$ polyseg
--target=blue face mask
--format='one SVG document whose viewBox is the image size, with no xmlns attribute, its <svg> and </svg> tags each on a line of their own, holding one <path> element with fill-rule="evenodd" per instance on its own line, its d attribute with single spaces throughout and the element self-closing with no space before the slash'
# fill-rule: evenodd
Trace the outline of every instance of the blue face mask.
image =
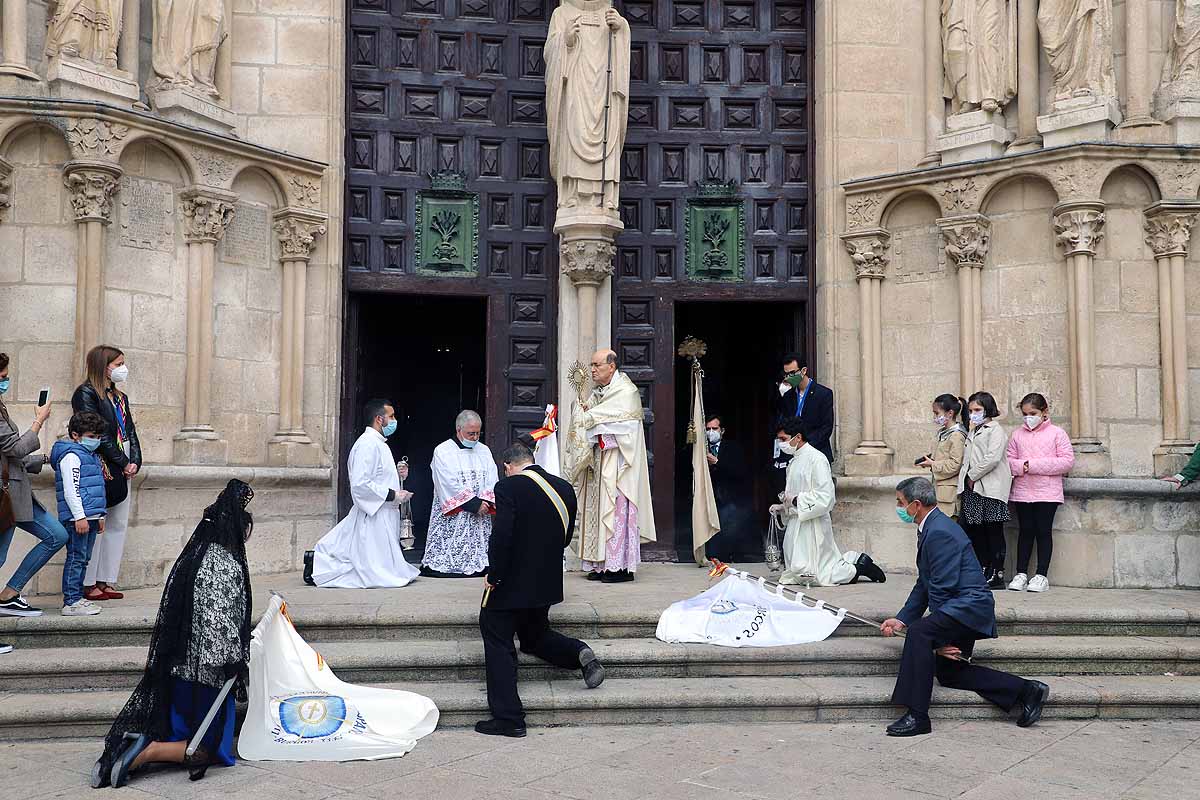
<svg viewBox="0 0 1200 800">
<path fill-rule="evenodd" d="M 473 449 L 477 445 L 478 441 L 469 439 L 460 439 L 460 441 L 465 448 L 469 449 Z"/>
<path fill-rule="evenodd" d="M 90 452 L 95 452 L 100 446 L 102 442 L 101 439 L 90 437 L 81 437 L 79 443 Z"/>
<path fill-rule="evenodd" d="M 382 433 L 385 437 L 389 437 L 395 433 L 398 427 L 398 422 L 394 418 L 383 426 Z"/>
<path fill-rule="evenodd" d="M 895 511 L 899 519 L 906 524 L 913 524 L 916 520 L 915 516 L 909 514 L 906 507 L 896 507 Z"/>
<path fill-rule="evenodd" d="M 3 394 L 7 393 L 10 387 L 10 379 L 6 378 L 0 381 L 0 394 Z"/>
</svg>

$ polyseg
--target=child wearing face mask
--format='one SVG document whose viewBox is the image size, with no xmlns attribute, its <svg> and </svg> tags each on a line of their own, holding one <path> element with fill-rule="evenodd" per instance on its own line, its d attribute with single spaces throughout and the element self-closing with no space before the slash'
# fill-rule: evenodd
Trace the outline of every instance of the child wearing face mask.
<svg viewBox="0 0 1200 800">
<path fill-rule="evenodd" d="M 51 452 L 51 463 L 54 469 L 59 519 L 69 532 L 62 581 L 63 603 L 62 616 L 88 616 L 100 613 L 102 608 L 83 596 L 84 577 L 97 535 L 103 532 L 107 506 L 103 468 L 96 452 L 101 444 L 107 425 L 103 418 L 93 412 L 80 412 L 73 415 L 68 425 L 69 439 L 56 441 Z"/>
<path fill-rule="evenodd" d="M 1048 403 L 1042 394 L 1032 393 L 1025 396 L 1019 405 L 1023 418 L 1023 426 L 1013 431 L 1007 447 L 1006 456 L 1013 478 L 1009 501 L 1017 516 L 1019 525 L 1018 553 L 1015 576 L 1007 588 L 1016 591 L 1044 592 L 1050 588 L 1047 575 L 1052 555 L 1052 525 L 1058 507 L 1064 502 L 1063 479 L 1074 466 L 1074 453 L 1068 435 L 1048 419 Z M 1030 579 L 1027 572 L 1035 540 L 1038 553 L 1037 573 Z"/>
<path fill-rule="evenodd" d="M 958 490 L 959 476 L 963 461 L 967 433 L 958 420 L 965 403 L 959 398 L 951 394 L 943 394 L 934 399 L 931 407 L 938 433 L 933 452 L 916 462 L 916 466 L 930 469 L 935 487 L 939 509 L 948 516 L 957 518 L 959 511 Z"/>
<path fill-rule="evenodd" d="M 960 523 L 970 539 L 990 589 L 1005 589 L 1004 569 L 1006 554 L 1004 526 L 1010 519 L 1008 503 L 1012 477 L 1005 461 L 1008 437 L 995 419 L 1000 415 L 994 398 L 989 392 L 981 391 L 971 395 L 967 409 L 970 427 L 963 466 L 959 477 Z"/>
</svg>

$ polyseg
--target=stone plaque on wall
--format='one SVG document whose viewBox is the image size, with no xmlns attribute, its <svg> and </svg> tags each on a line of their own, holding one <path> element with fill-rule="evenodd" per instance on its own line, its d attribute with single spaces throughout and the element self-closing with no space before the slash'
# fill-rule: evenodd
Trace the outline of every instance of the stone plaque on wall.
<svg viewBox="0 0 1200 800">
<path fill-rule="evenodd" d="M 221 241 L 221 260 L 230 263 L 246 264 L 265 266 L 271 257 L 271 231 L 268 208 L 263 205 L 239 202 L 235 207 L 234 215 Z"/>
<path fill-rule="evenodd" d="M 946 271 L 944 252 L 941 245 L 941 235 L 937 225 L 926 225 L 891 231 L 891 259 L 892 273 L 889 278 L 901 283 L 922 281 L 938 277 Z"/>
<path fill-rule="evenodd" d="M 166 182 L 128 176 L 120 178 L 119 195 L 119 244 L 122 246 L 154 250 L 170 251 L 174 249 L 175 219 L 173 186 Z"/>
</svg>

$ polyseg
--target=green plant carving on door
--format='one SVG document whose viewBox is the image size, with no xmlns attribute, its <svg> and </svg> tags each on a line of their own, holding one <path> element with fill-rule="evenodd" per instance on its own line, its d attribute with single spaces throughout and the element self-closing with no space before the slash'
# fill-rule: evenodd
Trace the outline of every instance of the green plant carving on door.
<svg viewBox="0 0 1200 800">
<path fill-rule="evenodd" d="M 431 187 L 417 193 L 414 221 L 415 268 L 418 274 L 471 277 L 478 275 L 479 195 L 467 190 L 465 174 L 441 171 L 430 174 Z"/>
<path fill-rule="evenodd" d="M 728 255 L 723 250 L 724 243 L 729 229 L 729 220 L 719 212 L 714 211 L 706 214 L 704 221 L 703 239 L 707 247 L 703 255 L 704 268 L 710 272 L 718 272 L 725 271 L 728 267 Z"/>
<path fill-rule="evenodd" d="M 430 229 L 440 237 L 440 241 L 433 249 L 432 254 L 435 259 L 442 262 L 451 262 L 458 258 L 459 250 L 454 241 L 459 235 L 459 224 L 461 220 L 461 215 L 447 209 L 435 214 L 430 222 Z"/>
<path fill-rule="evenodd" d="M 733 282 L 742 280 L 745 267 L 745 216 L 743 199 L 738 195 L 736 183 L 730 181 L 704 183 L 697 186 L 697 195 L 688 199 L 685 217 L 686 269 L 688 277 L 693 280 Z"/>
</svg>

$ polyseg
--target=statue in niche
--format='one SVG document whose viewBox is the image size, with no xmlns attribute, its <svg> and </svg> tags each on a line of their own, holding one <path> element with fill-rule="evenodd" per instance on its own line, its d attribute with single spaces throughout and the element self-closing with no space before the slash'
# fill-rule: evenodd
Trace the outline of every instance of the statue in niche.
<svg viewBox="0 0 1200 800">
<path fill-rule="evenodd" d="M 1156 107 L 1160 114 L 1165 114 L 1167 104 L 1180 100 L 1200 100 L 1200 0 L 1176 0 L 1175 22 L 1156 97 Z"/>
<path fill-rule="evenodd" d="M 59 0 L 48 9 L 50 16 L 47 30 L 45 51 L 48 57 L 60 56 L 82 60 L 113 69 L 117 68 L 117 50 L 122 24 L 123 0 Z"/>
<path fill-rule="evenodd" d="M 214 98 L 220 97 L 214 82 L 219 47 L 227 37 L 224 0 L 155 0 L 153 24 L 153 69 L 158 78 L 157 89 L 166 89 L 180 87 L 191 88 Z"/>
<path fill-rule="evenodd" d="M 950 114 L 958 114 L 979 109 L 993 113 L 1006 105 L 1016 94 L 1016 0 L 941 0 L 941 17 L 944 73 L 943 94 L 950 102 Z"/>
<path fill-rule="evenodd" d="M 1113 62 L 1113 29 L 1112 0 L 1040 0 L 1038 11 L 1038 27 L 1043 47 L 1050 65 L 1052 74 L 1051 104 L 1074 98 L 1093 97 L 1097 102 L 1117 98 L 1117 93 Z"/>
<path fill-rule="evenodd" d="M 631 35 L 629 25 L 612 6 L 611 0 L 564 0 L 552 14 L 545 48 L 547 125 L 550 147 L 550 169 L 557 182 L 559 208 L 616 210 L 619 196 L 620 159 L 627 127 Z"/>
</svg>

